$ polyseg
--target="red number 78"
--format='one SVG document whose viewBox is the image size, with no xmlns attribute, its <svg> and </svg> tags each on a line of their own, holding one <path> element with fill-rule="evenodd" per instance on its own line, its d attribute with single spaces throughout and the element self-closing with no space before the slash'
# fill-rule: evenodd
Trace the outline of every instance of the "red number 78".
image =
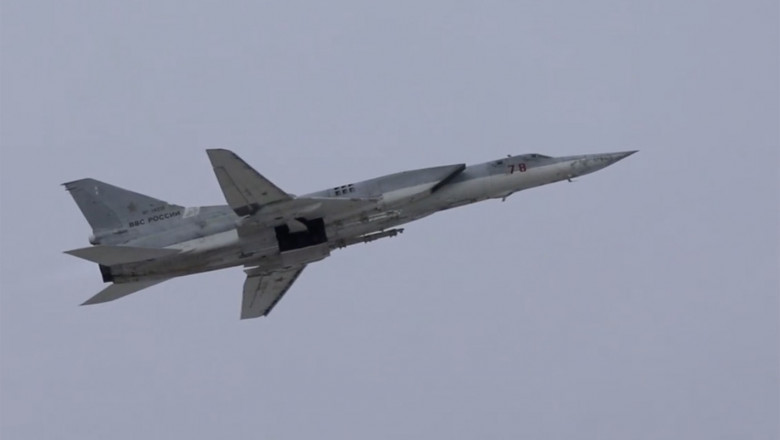
<svg viewBox="0 0 780 440">
<path fill-rule="evenodd" d="M 525 163 L 520 163 L 516 165 L 514 164 L 510 164 L 509 167 L 509 174 L 513 174 L 516 170 L 519 172 L 524 172 L 528 169 L 527 168 Z"/>
</svg>

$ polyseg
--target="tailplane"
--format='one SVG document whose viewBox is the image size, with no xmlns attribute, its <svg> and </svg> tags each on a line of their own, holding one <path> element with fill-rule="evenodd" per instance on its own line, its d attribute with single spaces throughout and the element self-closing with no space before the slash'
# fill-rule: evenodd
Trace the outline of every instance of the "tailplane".
<svg viewBox="0 0 780 440">
<path fill-rule="evenodd" d="M 115 300 L 125 296 L 160 283 L 166 280 L 164 279 L 160 280 L 144 281 L 125 283 L 116 283 L 107 287 L 83 303 L 81 305 L 88 305 L 101 303 Z"/>
<path fill-rule="evenodd" d="M 173 255 L 178 254 L 180 251 L 176 249 L 162 248 L 149 248 L 126 246 L 112 246 L 99 245 L 66 251 L 65 253 L 106 266 L 139 262 L 167 257 Z"/>
</svg>

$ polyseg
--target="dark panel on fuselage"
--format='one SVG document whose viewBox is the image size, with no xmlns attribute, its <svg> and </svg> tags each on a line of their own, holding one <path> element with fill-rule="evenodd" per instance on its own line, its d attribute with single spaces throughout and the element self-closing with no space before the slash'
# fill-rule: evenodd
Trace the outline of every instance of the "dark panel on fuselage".
<svg viewBox="0 0 780 440">
<path fill-rule="evenodd" d="M 328 240 L 325 229 L 325 225 L 322 218 L 310 220 L 300 218 L 296 220 L 306 225 L 307 231 L 291 232 L 287 225 L 282 225 L 275 228 L 275 230 L 280 252 L 303 248 L 327 242 Z"/>
</svg>

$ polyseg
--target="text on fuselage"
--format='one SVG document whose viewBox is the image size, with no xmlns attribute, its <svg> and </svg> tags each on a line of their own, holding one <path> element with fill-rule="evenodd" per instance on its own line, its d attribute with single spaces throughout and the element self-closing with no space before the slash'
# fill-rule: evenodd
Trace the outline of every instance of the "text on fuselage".
<svg viewBox="0 0 780 440">
<path fill-rule="evenodd" d="M 148 216 L 145 220 L 144 218 L 132 221 L 129 222 L 128 227 L 136 227 L 157 222 L 171 219 L 177 217 L 181 215 L 181 211 L 174 211 L 170 212 Z"/>
<path fill-rule="evenodd" d="M 507 165 L 507 174 L 513 174 L 516 172 L 526 172 L 527 168 L 526 164 L 521 162 L 521 163 Z"/>
</svg>

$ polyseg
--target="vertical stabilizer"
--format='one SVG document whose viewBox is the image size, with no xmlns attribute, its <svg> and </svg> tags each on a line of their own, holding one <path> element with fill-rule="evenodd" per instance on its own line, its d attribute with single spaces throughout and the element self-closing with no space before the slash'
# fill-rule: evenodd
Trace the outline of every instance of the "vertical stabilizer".
<svg viewBox="0 0 780 440">
<path fill-rule="evenodd" d="M 91 178 L 87 178 L 63 184 L 70 193 L 95 233 L 99 233 L 127 228 L 130 223 L 149 213 L 167 211 L 173 209 L 178 209 L 182 207 L 175 205 L 171 205 L 164 201 L 127 190 Z"/>
</svg>

